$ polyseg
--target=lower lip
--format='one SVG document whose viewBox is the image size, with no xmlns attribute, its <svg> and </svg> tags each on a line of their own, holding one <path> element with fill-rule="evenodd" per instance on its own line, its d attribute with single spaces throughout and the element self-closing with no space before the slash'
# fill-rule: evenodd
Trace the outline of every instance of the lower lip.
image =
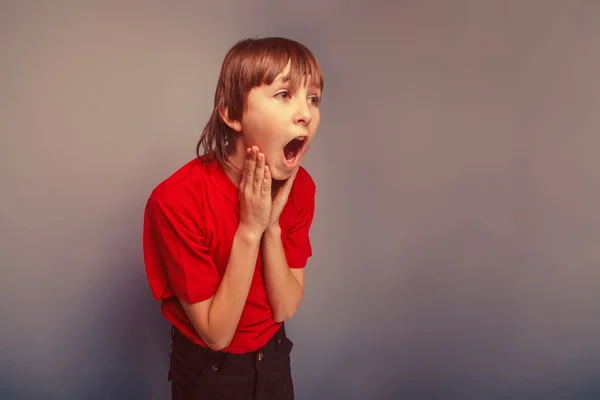
<svg viewBox="0 0 600 400">
<path fill-rule="evenodd" d="M 284 163 L 289 169 L 294 168 L 300 152 L 300 150 L 294 157 L 293 159 L 289 160 L 286 158 L 285 153 L 286 152 L 282 152 L 282 156 L 284 161 Z"/>
</svg>

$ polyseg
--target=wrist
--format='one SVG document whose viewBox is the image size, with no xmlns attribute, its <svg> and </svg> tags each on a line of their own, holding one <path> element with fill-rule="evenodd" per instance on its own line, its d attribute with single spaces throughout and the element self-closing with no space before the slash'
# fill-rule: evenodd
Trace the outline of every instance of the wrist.
<svg viewBox="0 0 600 400">
<path fill-rule="evenodd" d="M 279 224 L 279 222 L 271 224 L 270 224 L 265 231 L 265 234 L 272 236 L 279 237 L 281 234 L 281 228 Z"/>
<path fill-rule="evenodd" d="M 248 244 L 253 244 L 260 243 L 263 232 L 243 225 L 239 225 L 235 234 L 237 238 Z"/>
</svg>

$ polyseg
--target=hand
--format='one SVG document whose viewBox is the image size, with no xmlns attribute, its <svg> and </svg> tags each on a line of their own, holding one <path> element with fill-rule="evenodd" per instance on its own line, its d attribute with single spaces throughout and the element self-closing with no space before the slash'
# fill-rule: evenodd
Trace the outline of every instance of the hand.
<svg viewBox="0 0 600 400">
<path fill-rule="evenodd" d="M 306 146 L 306 147 L 299 156 L 299 161 L 292 174 L 283 184 L 276 188 L 272 204 L 271 214 L 269 223 L 268 228 L 279 228 L 279 219 L 284 208 L 288 200 L 290 192 L 297 174 L 303 157 L 310 146 Z"/>
<path fill-rule="evenodd" d="M 240 224 L 252 234 L 262 236 L 268 225 L 272 206 L 271 187 L 272 181 L 270 171 L 268 167 L 265 163 L 265 158 L 264 154 L 260 153 L 258 147 L 254 146 L 248 149 L 239 189 Z"/>
</svg>

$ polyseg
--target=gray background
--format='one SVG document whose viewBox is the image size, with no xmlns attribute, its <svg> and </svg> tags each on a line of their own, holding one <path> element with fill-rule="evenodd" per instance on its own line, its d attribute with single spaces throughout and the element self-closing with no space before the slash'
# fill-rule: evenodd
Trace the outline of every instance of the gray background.
<svg viewBox="0 0 600 400">
<path fill-rule="evenodd" d="M 228 48 L 243 37 L 281 35 L 303 41 L 322 62 L 326 80 L 321 129 L 305 163 L 318 185 L 318 202 L 312 235 L 315 257 L 308 263 L 305 302 L 289 327 L 295 346 L 293 363 L 298 399 L 600 399 L 600 160 L 600 2 L 594 1 L 299 1 L 225 1 L 219 2 L 165 1 L 128 2 L 0 1 L 0 267 L 0 399 L 165 399 L 169 390 L 166 380 L 169 333 L 146 284 L 141 253 L 142 212 L 152 187 L 194 156 L 196 140 L 209 114 L 220 63 Z"/>
</svg>

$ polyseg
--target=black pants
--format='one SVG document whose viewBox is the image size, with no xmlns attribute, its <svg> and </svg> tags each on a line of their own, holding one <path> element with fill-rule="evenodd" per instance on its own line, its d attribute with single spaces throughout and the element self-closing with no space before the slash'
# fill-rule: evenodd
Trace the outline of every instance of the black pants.
<svg viewBox="0 0 600 400">
<path fill-rule="evenodd" d="M 189 341 L 176 328 L 172 329 L 172 345 L 170 359 L 169 379 L 172 386 L 172 400 L 181 400 L 290 400 L 294 400 L 294 390 L 291 372 L 290 355 L 293 344 L 286 335 L 283 324 L 269 342 L 256 352 L 237 354 L 217 352 Z"/>
</svg>

